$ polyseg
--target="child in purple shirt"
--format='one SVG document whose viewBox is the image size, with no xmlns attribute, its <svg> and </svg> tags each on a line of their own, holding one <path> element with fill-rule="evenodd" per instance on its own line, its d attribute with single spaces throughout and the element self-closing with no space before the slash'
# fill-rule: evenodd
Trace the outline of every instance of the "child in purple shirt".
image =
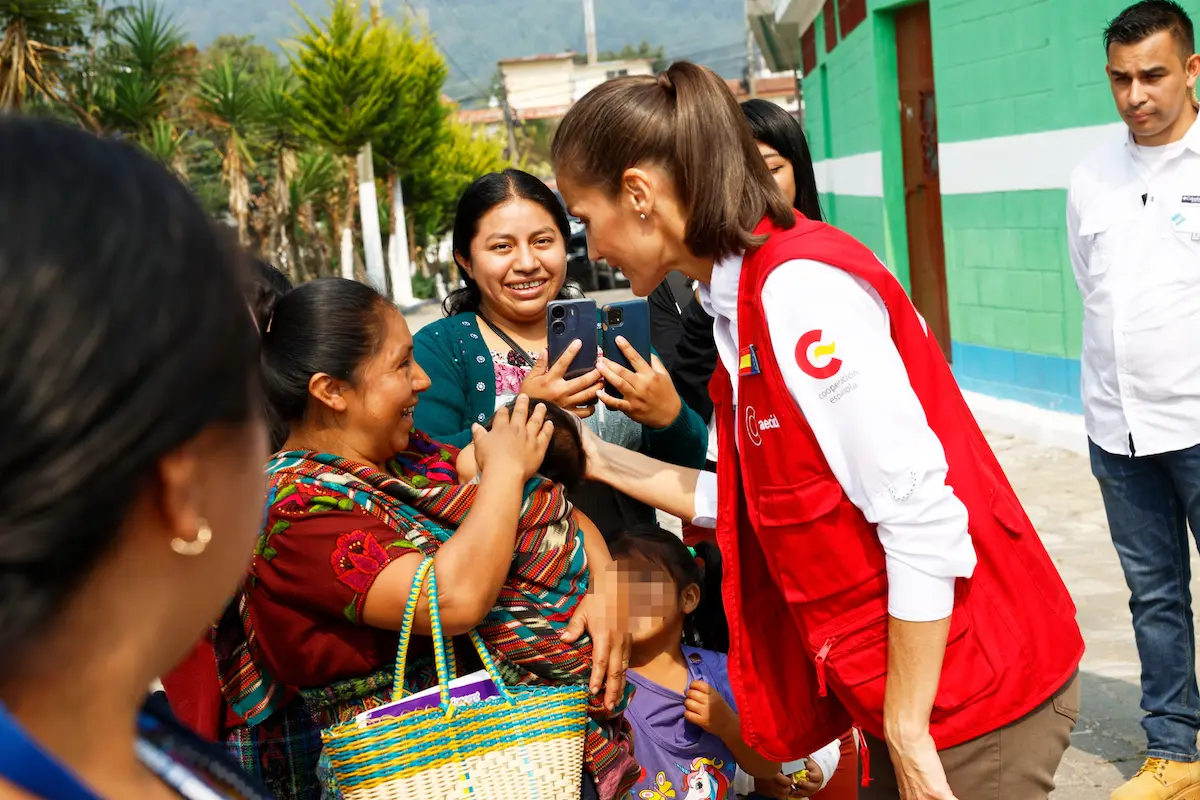
<svg viewBox="0 0 1200 800">
<path fill-rule="evenodd" d="M 838 764 L 838 741 L 806 760 L 807 777 L 796 781 L 780 772 L 781 765 L 759 756 L 744 742 L 727 673 L 725 654 L 702 648 L 706 640 L 721 642 L 723 618 L 719 605 L 719 555 L 714 545 L 702 544 L 698 555 L 674 535 L 655 526 L 639 526 L 609 543 L 610 551 L 628 585 L 633 629 L 633 646 L 627 678 L 637 689 L 625 715 L 634 732 L 634 755 L 644 770 L 632 793 L 639 800 L 734 800 L 740 794 L 756 793 L 771 797 L 808 797 L 821 789 Z M 739 776 L 739 768 L 750 777 Z"/>
</svg>

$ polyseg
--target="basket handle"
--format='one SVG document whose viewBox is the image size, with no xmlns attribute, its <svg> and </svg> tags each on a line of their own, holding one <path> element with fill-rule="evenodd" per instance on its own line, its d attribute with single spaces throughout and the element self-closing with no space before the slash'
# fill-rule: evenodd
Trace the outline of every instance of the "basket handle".
<svg viewBox="0 0 1200 800">
<path fill-rule="evenodd" d="M 453 678 L 447 657 L 447 638 L 443 633 L 438 597 L 436 574 L 433 557 L 426 557 L 417 570 L 405 610 L 397 653 L 393 691 L 393 696 L 398 697 L 403 688 L 407 651 L 412 636 L 416 609 L 421 594 L 428 579 L 428 594 L 435 662 L 440 691 L 440 704 L 448 717 L 453 716 L 454 708 L 449 695 L 449 682 Z M 483 641 L 475 629 L 468 634 L 484 666 L 501 697 L 511 705 L 515 703 Z"/>
</svg>

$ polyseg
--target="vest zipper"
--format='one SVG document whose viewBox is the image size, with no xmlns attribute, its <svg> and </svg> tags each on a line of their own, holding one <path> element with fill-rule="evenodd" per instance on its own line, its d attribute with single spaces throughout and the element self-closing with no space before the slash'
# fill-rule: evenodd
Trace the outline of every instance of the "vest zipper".
<svg viewBox="0 0 1200 800">
<path fill-rule="evenodd" d="M 816 670 L 818 683 L 818 692 L 820 697 L 827 697 L 827 688 L 825 672 L 825 663 L 831 649 L 837 641 L 836 637 L 828 638 L 816 655 L 814 661 L 814 665 Z"/>
</svg>

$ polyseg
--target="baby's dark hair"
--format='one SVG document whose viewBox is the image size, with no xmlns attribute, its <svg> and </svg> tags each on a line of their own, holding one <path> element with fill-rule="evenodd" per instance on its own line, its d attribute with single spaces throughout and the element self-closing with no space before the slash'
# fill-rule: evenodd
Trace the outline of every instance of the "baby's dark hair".
<svg viewBox="0 0 1200 800">
<path fill-rule="evenodd" d="M 611 556 L 617 560 L 627 559 L 640 561 L 664 569 L 674 582 L 680 595 L 687 586 L 694 584 L 700 588 L 701 598 L 696 610 L 684 619 L 684 640 L 687 644 L 727 654 L 729 647 L 729 633 L 721 595 L 721 556 L 715 544 L 704 541 L 690 549 L 679 537 L 653 524 L 643 524 L 632 527 L 608 543 Z"/>
<path fill-rule="evenodd" d="M 530 414 L 539 404 L 546 407 L 546 419 L 554 424 L 554 431 L 538 474 L 553 482 L 560 484 L 569 492 L 577 488 L 585 479 L 587 468 L 587 460 L 577 419 L 571 413 L 552 403 L 536 401 L 530 404 Z M 504 406 L 510 413 L 516 401 L 515 397 Z M 494 420 L 494 416 L 483 425 L 490 431 Z"/>
</svg>

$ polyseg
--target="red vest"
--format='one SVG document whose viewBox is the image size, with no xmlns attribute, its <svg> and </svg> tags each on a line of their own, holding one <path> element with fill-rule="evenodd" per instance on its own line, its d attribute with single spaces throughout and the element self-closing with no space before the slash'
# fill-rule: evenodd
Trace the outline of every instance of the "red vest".
<svg viewBox="0 0 1200 800">
<path fill-rule="evenodd" d="M 969 511 L 969 531 L 979 561 L 972 578 L 958 581 L 943 668 L 931 718 L 931 732 L 940 750 L 1004 727 L 1038 706 L 1073 675 L 1082 657 L 1083 643 L 1071 598 L 963 398 L 943 354 L 897 280 L 864 245 L 832 227 L 799 217 L 795 227 L 784 232 L 765 221 L 757 232 L 771 235 L 764 245 L 746 256 L 740 280 L 738 307 L 739 349 L 753 345 L 760 373 L 739 378 L 736 411 L 728 375 L 720 368 L 711 383 L 718 429 L 720 491 L 717 538 L 725 561 L 723 595 L 730 625 L 729 673 L 748 743 L 765 756 L 782 761 L 812 753 L 845 731 L 853 722 L 880 739 L 887 664 L 887 584 L 884 553 L 875 530 L 842 489 L 785 384 L 774 355 L 760 299 L 764 283 L 775 267 L 793 259 L 810 259 L 836 266 L 871 284 L 889 310 L 891 334 L 933 431 L 941 441 L 949 467 L 947 482 Z M 832 396 L 847 387 L 836 385 L 854 370 L 849 363 L 827 378 Z"/>
</svg>

